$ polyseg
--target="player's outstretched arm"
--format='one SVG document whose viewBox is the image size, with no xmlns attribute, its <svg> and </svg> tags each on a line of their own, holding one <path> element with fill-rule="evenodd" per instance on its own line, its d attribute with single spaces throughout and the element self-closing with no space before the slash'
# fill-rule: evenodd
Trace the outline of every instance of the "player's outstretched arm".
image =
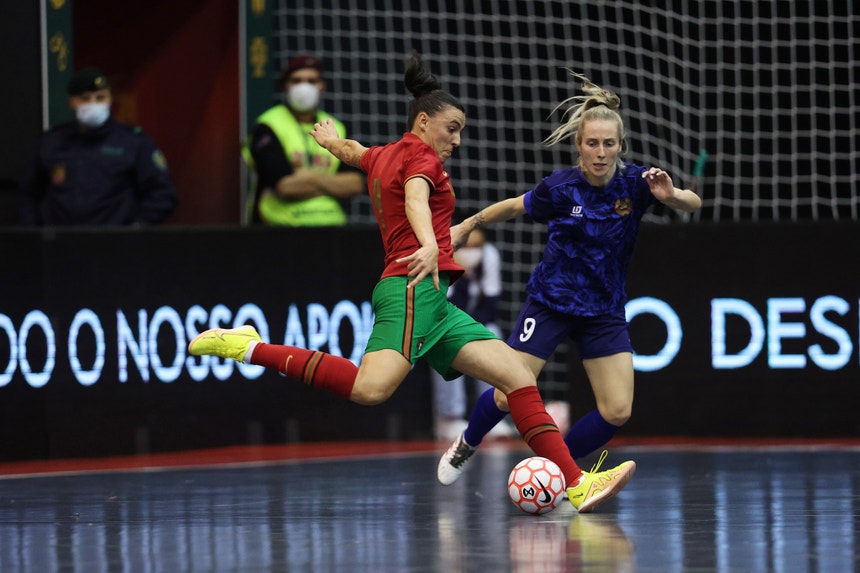
<svg viewBox="0 0 860 573">
<path fill-rule="evenodd" d="M 674 187 L 671 177 L 664 171 L 658 168 L 652 167 L 643 173 L 643 177 L 649 185 L 652 193 L 660 202 L 674 209 L 687 212 L 693 212 L 699 209 L 702 204 L 701 199 L 695 192 L 688 190 Z"/>
<path fill-rule="evenodd" d="M 451 239 L 455 250 L 465 245 L 472 230 L 493 223 L 511 219 L 526 213 L 524 202 L 524 195 L 503 200 L 486 207 L 476 214 L 466 219 L 459 224 L 451 227 Z"/>
<path fill-rule="evenodd" d="M 351 139 L 341 139 L 331 119 L 327 119 L 319 123 L 314 124 L 314 128 L 310 133 L 319 145 L 327 150 L 340 160 L 345 163 L 354 167 L 360 167 L 360 161 L 362 154 L 368 149 L 356 141 Z"/>
</svg>

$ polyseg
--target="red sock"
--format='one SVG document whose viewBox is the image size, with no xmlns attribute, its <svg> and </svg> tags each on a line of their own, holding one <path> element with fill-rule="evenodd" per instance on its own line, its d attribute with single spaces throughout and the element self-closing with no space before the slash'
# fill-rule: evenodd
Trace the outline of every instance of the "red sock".
<svg viewBox="0 0 860 573">
<path fill-rule="evenodd" d="M 566 445 L 557 427 L 545 409 L 542 399 L 536 386 L 530 386 L 513 391 L 507 395 L 507 399 L 511 415 L 520 434 L 536 455 L 547 458 L 556 463 L 560 468 L 565 477 L 568 486 L 572 486 L 582 476 L 582 471 L 572 458 Z"/>
<path fill-rule="evenodd" d="M 308 385 L 323 389 L 349 400 L 359 369 L 348 359 L 317 351 L 313 351 L 296 347 L 261 343 L 257 343 L 249 363 L 277 370 L 288 377 L 303 382 Z"/>
</svg>

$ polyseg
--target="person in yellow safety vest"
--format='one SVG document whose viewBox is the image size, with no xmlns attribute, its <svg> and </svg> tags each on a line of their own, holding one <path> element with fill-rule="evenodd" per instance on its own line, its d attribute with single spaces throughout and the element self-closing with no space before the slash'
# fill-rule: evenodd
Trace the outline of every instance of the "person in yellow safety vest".
<svg viewBox="0 0 860 573">
<path fill-rule="evenodd" d="M 251 211 L 246 214 L 251 222 L 277 226 L 330 226 L 347 224 L 347 217 L 341 202 L 360 194 L 364 189 L 364 175 L 358 170 L 344 164 L 316 143 L 310 133 L 315 123 L 332 118 L 342 138 L 346 136 L 344 124 L 318 108 L 325 86 L 322 61 L 314 55 L 302 55 L 291 59 L 280 77 L 279 88 L 285 95 L 285 103 L 274 106 L 258 117 L 250 135 L 242 150 L 243 157 L 256 176 L 255 189 L 245 208 Z"/>
</svg>

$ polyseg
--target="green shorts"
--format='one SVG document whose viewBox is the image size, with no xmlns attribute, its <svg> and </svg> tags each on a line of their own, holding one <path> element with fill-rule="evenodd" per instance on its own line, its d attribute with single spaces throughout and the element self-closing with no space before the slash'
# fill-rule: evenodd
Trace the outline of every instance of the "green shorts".
<svg viewBox="0 0 860 573">
<path fill-rule="evenodd" d="M 374 325 L 366 347 L 366 352 L 389 349 L 399 352 L 414 365 L 419 358 L 423 358 L 448 381 L 455 378 L 461 374 L 451 368 L 451 363 L 461 348 L 467 343 L 473 341 L 498 338 L 492 332 L 465 312 L 448 301 L 446 295 L 450 280 L 448 273 L 440 273 L 440 290 L 434 290 L 432 278 L 428 277 L 411 289 L 405 288 L 409 280 L 404 276 L 384 278 L 375 286 L 372 297 L 372 304 L 375 315 Z"/>
</svg>

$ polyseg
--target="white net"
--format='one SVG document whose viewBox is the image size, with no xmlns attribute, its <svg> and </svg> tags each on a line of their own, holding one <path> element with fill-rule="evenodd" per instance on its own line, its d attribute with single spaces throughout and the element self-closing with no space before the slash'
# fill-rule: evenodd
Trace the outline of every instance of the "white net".
<svg viewBox="0 0 860 573">
<path fill-rule="evenodd" d="M 650 222 L 857 220 L 860 207 L 858 132 L 860 117 L 857 64 L 860 59 L 860 19 L 851 0 L 666 0 L 578 2 L 554 1 L 465 0 L 397 2 L 278 0 L 274 13 L 274 64 L 278 69 L 293 55 L 312 51 L 327 63 L 324 108 L 345 121 L 352 137 L 369 146 L 397 139 L 404 130 L 408 96 L 402 82 L 404 60 L 411 49 L 421 52 L 428 67 L 466 107 L 468 123 L 460 150 L 445 165 L 451 171 L 460 207 L 471 213 L 491 202 L 525 192 L 551 171 L 575 161 L 568 143 L 547 150 L 540 144 L 560 120 L 550 110 L 580 87 L 564 69 L 578 71 L 619 94 L 629 134 L 628 160 L 667 168 L 678 186 L 690 185 L 701 149 L 709 154 L 699 188 L 705 207 L 690 219 L 661 208 L 647 217 Z M 497 225 L 492 236 L 503 252 L 505 293 L 501 324 L 509 328 L 521 303 L 523 287 L 542 250 L 545 229 L 524 219 Z M 562 348 L 544 374 L 550 394 L 564 381 L 566 348 Z M 353 202 L 351 222 L 374 223 L 368 201 Z"/>
</svg>

